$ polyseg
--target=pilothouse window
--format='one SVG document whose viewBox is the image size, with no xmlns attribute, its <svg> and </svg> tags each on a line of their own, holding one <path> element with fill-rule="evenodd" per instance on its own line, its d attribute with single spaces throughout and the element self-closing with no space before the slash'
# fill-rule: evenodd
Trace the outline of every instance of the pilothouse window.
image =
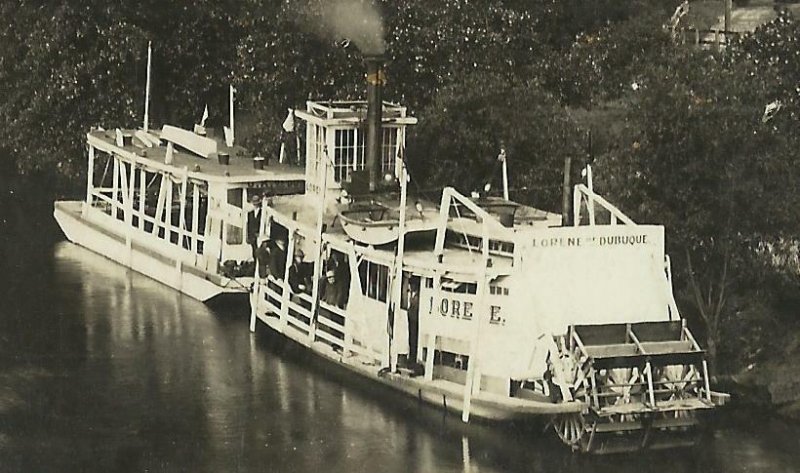
<svg viewBox="0 0 800 473">
<path fill-rule="evenodd" d="M 334 177 L 337 183 L 348 180 L 352 171 L 364 169 L 365 165 L 364 148 L 364 133 L 359 129 L 347 129 L 345 130 L 335 130 L 334 159 Z"/>
<path fill-rule="evenodd" d="M 334 177 L 337 182 L 348 181 L 352 172 L 365 169 L 365 147 L 366 131 L 362 129 L 340 129 L 335 131 L 333 160 L 334 164 Z M 398 142 L 398 127 L 385 127 L 382 132 L 381 163 L 381 174 L 394 174 Z"/>
</svg>

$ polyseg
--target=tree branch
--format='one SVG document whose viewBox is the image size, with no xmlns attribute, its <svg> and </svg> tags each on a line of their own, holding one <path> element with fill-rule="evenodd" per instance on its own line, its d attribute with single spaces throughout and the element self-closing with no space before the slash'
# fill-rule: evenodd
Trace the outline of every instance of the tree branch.
<svg viewBox="0 0 800 473">
<path fill-rule="evenodd" d="M 688 249 L 685 249 L 685 253 L 687 264 L 687 268 L 689 276 L 689 281 L 695 300 L 697 306 L 701 316 L 708 326 L 709 323 L 708 316 L 705 309 L 705 306 L 701 292 L 694 272 L 690 254 Z"/>
</svg>

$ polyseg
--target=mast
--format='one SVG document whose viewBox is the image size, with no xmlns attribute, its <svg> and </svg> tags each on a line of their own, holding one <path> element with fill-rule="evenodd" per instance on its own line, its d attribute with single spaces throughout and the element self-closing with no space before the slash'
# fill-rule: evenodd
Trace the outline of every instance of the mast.
<svg viewBox="0 0 800 473">
<path fill-rule="evenodd" d="M 401 153 L 400 166 L 400 199 L 398 233 L 398 244 L 395 262 L 394 291 L 394 314 L 392 335 L 394 336 L 401 304 L 402 296 L 402 281 L 404 250 L 405 236 L 406 213 L 407 193 L 407 184 L 408 178 L 404 161 Z M 391 370 L 395 371 L 397 367 L 397 356 L 392 356 L 390 351 L 390 362 Z M 413 354 L 415 362 L 417 354 Z M 412 357 L 412 353 L 409 353 L 408 357 Z"/>
<path fill-rule="evenodd" d="M 501 147 L 500 153 L 498 157 L 502 164 L 502 168 L 503 190 L 504 200 L 509 201 L 508 173 L 507 164 L 507 159 L 505 148 Z"/>
<path fill-rule="evenodd" d="M 151 92 L 151 62 L 152 56 L 151 41 L 149 41 L 148 44 L 147 70 L 146 85 L 146 92 L 144 108 L 143 130 L 148 133 L 149 127 L 149 104 Z"/>
<path fill-rule="evenodd" d="M 320 297 L 319 292 L 322 267 L 324 220 L 326 201 L 326 196 L 328 177 L 328 169 L 329 159 L 327 145 L 323 148 L 321 185 L 319 205 L 320 206 L 317 218 L 315 235 L 318 240 L 318 245 L 315 256 L 314 262 L 312 286 L 312 305 L 310 313 L 311 317 L 309 325 L 309 339 L 312 344 L 315 340 L 316 324 L 317 317 L 316 314 L 319 307 Z"/>
<path fill-rule="evenodd" d="M 235 90 L 233 85 L 229 85 L 229 129 L 230 131 L 229 136 L 226 136 L 226 143 L 229 147 L 233 146 L 235 133 L 234 132 L 234 96 Z"/>
</svg>

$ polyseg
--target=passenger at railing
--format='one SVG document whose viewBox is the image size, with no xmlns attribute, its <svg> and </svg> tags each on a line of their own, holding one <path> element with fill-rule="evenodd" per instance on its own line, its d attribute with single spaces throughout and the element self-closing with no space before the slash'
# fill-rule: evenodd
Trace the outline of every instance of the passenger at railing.
<svg viewBox="0 0 800 473">
<path fill-rule="evenodd" d="M 257 241 L 260 228 L 261 216 L 262 211 L 261 206 L 262 196 L 258 194 L 254 194 L 251 198 L 251 204 L 253 205 L 254 209 L 247 214 L 247 243 L 251 245 L 254 260 L 256 259 Z"/>
<path fill-rule="evenodd" d="M 285 276 L 286 262 L 286 241 L 282 238 L 278 238 L 275 242 L 274 246 L 271 247 L 269 261 L 269 273 L 273 278 L 282 280 Z"/>
<path fill-rule="evenodd" d="M 269 271 L 269 267 L 271 248 L 270 240 L 265 237 L 259 238 L 259 244 L 255 251 L 254 256 L 256 263 L 259 277 L 263 279 L 267 277 Z"/>
<path fill-rule="evenodd" d="M 341 288 L 343 301 L 342 303 L 343 307 L 347 305 L 349 294 L 350 280 L 351 282 L 349 266 L 347 262 L 346 257 L 343 253 L 336 251 L 332 251 L 330 257 L 326 263 L 326 270 L 333 270 L 335 273 L 336 280 Z"/>
<path fill-rule="evenodd" d="M 343 309 L 346 307 L 347 300 L 346 297 L 346 289 L 337 278 L 336 271 L 333 269 L 327 269 L 325 276 L 320 283 L 320 299 L 327 304 L 333 306 Z"/>
<path fill-rule="evenodd" d="M 297 294 L 301 293 L 310 294 L 312 275 L 310 269 L 309 264 L 304 262 L 304 254 L 302 250 L 297 250 L 294 255 L 293 262 L 289 269 L 288 277 L 288 281 L 293 294 Z"/>
</svg>

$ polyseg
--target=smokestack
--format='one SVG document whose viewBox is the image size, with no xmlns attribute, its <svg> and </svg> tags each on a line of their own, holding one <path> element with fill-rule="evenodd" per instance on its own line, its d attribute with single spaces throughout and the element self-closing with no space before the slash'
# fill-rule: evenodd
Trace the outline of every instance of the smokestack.
<svg viewBox="0 0 800 473">
<path fill-rule="evenodd" d="M 382 55 L 369 55 L 364 58 L 367 69 L 367 124 L 366 157 L 365 162 L 369 177 L 369 192 L 374 192 L 378 185 L 381 165 L 382 137 L 382 88 L 385 82 L 383 67 L 384 59 Z"/>
</svg>

